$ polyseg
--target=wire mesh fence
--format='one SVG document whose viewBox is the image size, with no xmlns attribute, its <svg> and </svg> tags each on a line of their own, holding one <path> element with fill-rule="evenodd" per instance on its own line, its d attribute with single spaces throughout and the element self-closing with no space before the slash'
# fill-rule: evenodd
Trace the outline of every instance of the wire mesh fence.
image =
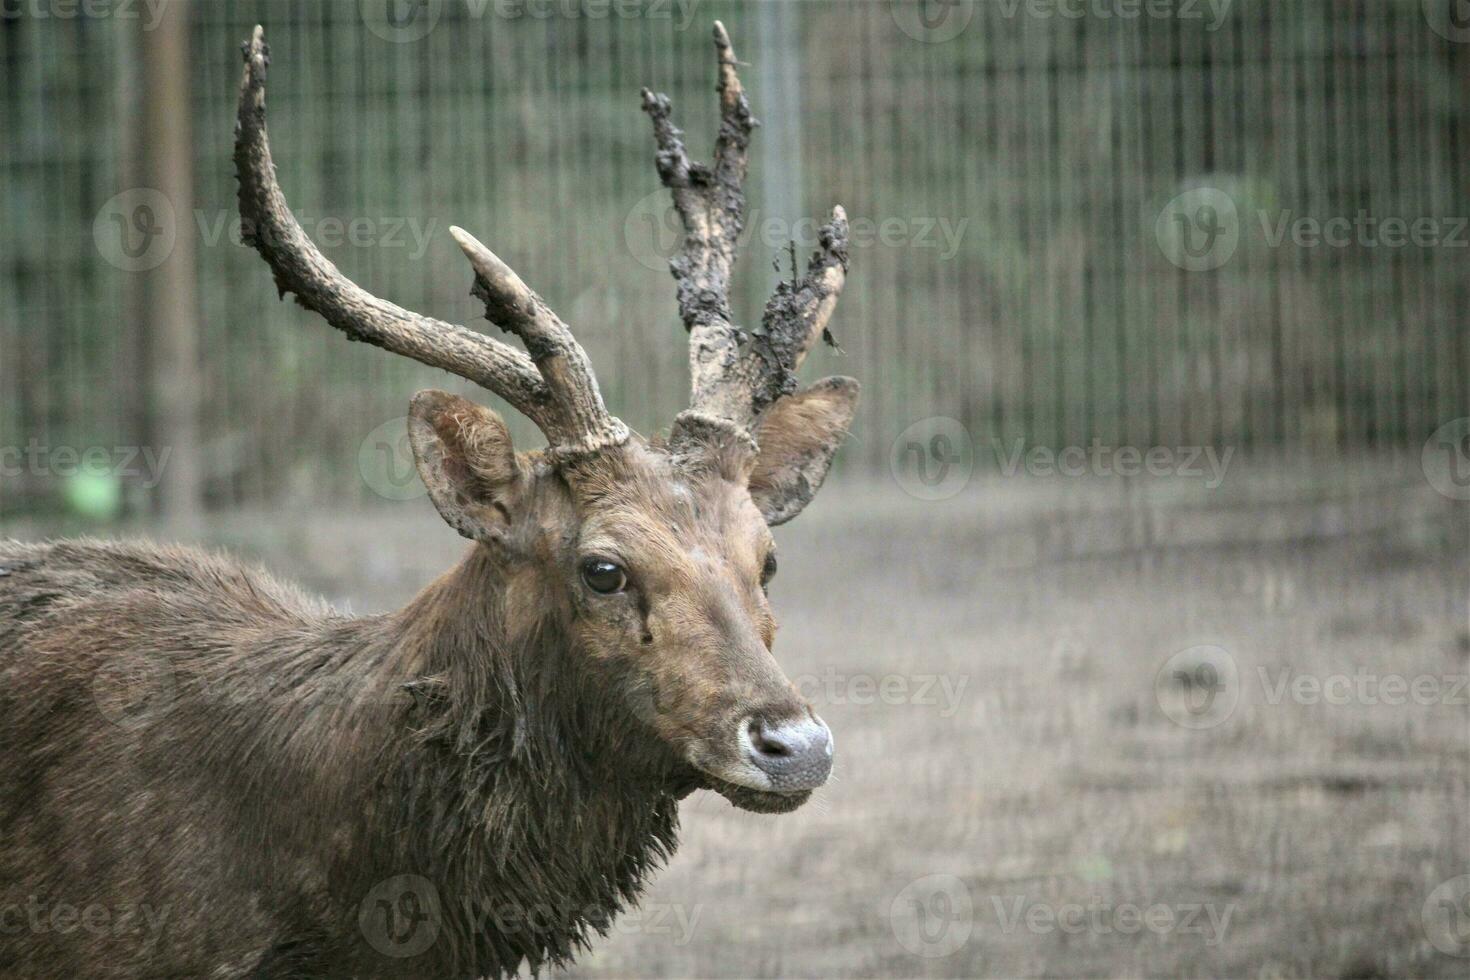
<svg viewBox="0 0 1470 980">
<path fill-rule="evenodd" d="M 833 325 L 840 350 L 819 350 L 807 374 L 846 373 L 865 381 L 864 405 L 843 465 L 884 469 L 900 434 L 933 417 L 950 417 L 978 459 L 1003 461 L 1015 448 L 1207 446 L 1296 454 L 1418 447 L 1468 403 L 1470 34 L 1450 2 L 1023 0 L 735 2 L 672 0 L 368 0 L 361 3 L 188 3 L 186 77 L 174 80 L 180 103 L 152 110 L 189 127 L 191 201 L 176 201 L 149 184 L 150 127 L 139 124 L 150 96 L 155 4 L 6 0 L 0 4 L 0 183 L 0 445 L 6 452 L 0 514 L 66 505 L 147 506 L 177 453 L 189 453 L 209 505 L 370 499 L 413 477 L 395 453 L 408 396 L 420 386 L 458 387 L 441 375 L 344 340 L 275 292 L 263 263 L 240 241 L 230 149 L 241 39 L 260 21 L 272 45 L 271 128 L 282 184 L 304 227 L 348 276 L 403 306 L 486 329 L 447 226 L 461 223 L 497 249 L 579 331 L 612 409 L 643 433 L 665 427 L 687 398 L 686 349 L 666 264 L 679 240 L 638 103 L 641 86 L 667 91 L 696 151 L 711 145 L 716 124 L 710 22 L 729 24 L 760 119 L 735 313 L 749 323 L 836 202 L 854 219 L 850 282 Z M 157 266 L 183 250 L 193 263 L 192 356 L 172 361 L 157 333 Z M 105 478 L 67 486 L 90 452 Z M 198 436 L 172 439 L 182 411 Z M 159 379 L 197 397 L 163 398 Z"/>
</svg>

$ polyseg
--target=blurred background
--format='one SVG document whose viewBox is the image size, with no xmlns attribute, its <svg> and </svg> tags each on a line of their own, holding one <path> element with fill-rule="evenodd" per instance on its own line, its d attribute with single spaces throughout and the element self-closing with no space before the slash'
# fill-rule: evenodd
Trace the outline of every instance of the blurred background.
<svg viewBox="0 0 1470 980">
<path fill-rule="evenodd" d="M 728 24 L 758 118 L 735 312 L 750 323 L 833 204 L 844 204 L 854 227 L 849 285 L 808 377 L 845 373 L 865 382 L 862 411 L 822 499 L 782 535 L 781 656 L 843 744 L 836 785 L 801 813 L 772 822 L 699 797 L 687 802 L 685 844 L 649 898 L 662 916 L 634 916 L 572 971 L 584 975 L 1470 976 L 1470 565 L 1470 14 L 1462 0 L 357 0 L 0 0 L 0 535 L 147 534 L 231 547 L 360 611 L 400 604 L 459 554 L 413 474 L 402 419 L 412 392 L 431 385 L 471 393 L 505 412 L 522 446 L 537 445 L 534 430 L 486 393 L 343 338 L 276 292 L 262 260 L 240 242 L 231 154 L 240 43 L 258 21 L 271 43 L 270 133 L 286 198 L 325 254 L 364 287 L 413 310 L 485 327 L 448 225 L 461 223 L 503 255 L 579 332 L 612 410 L 644 434 L 666 427 L 687 398 L 687 350 L 667 269 L 679 227 L 655 175 L 640 87 L 668 92 L 695 155 L 707 156 L 716 125 L 711 21 Z"/>
</svg>

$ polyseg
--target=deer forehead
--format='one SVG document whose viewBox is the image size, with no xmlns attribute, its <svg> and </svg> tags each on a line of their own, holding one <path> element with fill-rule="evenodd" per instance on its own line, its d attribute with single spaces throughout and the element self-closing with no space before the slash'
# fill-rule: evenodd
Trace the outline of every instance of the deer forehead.
<svg viewBox="0 0 1470 980">
<path fill-rule="evenodd" d="M 740 566 L 757 564 L 769 542 L 769 531 L 745 489 L 723 480 L 696 482 L 676 478 L 656 487 L 645 485 L 602 497 L 597 506 L 585 512 L 579 535 L 579 548 L 583 554 L 599 553 L 634 561 L 651 562 L 681 576 L 695 576 L 733 563 Z"/>
</svg>

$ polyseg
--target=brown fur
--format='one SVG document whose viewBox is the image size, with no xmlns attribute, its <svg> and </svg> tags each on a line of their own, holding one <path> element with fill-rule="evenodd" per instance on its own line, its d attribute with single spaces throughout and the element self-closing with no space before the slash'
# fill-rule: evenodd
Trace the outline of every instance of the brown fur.
<svg viewBox="0 0 1470 980">
<path fill-rule="evenodd" d="M 460 399 L 428 392 L 414 401 L 415 451 L 437 507 L 476 543 L 463 561 L 396 614 L 349 619 L 237 562 L 184 549 L 93 541 L 0 545 L 0 889 L 0 975 L 50 977 L 471 977 L 564 962 L 638 893 L 649 871 L 674 849 L 678 798 L 705 786 L 753 809 L 786 810 L 805 799 L 738 788 L 717 776 L 732 750 L 727 730 L 743 715 L 781 719 L 806 710 L 769 653 L 776 629 L 759 579 L 771 537 L 745 479 L 777 462 L 712 451 L 687 460 L 640 441 L 554 468 L 537 454 L 515 455 L 499 418 Z M 409 957 L 387 955 L 369 939 L 380 884 L 402 874 L 427 882 L 433 943 Z M 594 596 L 579 579 L 578 563 L 589 550 L 618 557 L 636 584 L 618 597 Z M 107 908 L 110 927 L 60 929 L 47 917 L 63 906 Z M 833 430 L 771 441 L 809 456 L 811 439 L 836 445 Z"/>
</svg>

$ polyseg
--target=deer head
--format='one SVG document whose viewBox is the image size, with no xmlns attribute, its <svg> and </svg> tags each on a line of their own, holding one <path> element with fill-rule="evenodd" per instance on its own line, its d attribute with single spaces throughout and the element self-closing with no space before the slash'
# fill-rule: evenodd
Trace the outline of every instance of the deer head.
<svg viewBox="0 0 1470 980">
<path fill-rule="evenodd" d="M 522 340 L 526 353 L 476 331 L 410 312 L 357 287 L 316 249 L 290 212 L 275 177 L 265 124 L 266 44 L 259 26 L 246 46 L 234 151 L 245 236 L 272 268 L 277 286 L 350 337 L 458 375 L 496 393 L 533 421 L 549 440 L 544 450 L 518 454 L 497 414 L 456 395 L 423 390 L 410 403 L 409 430 L 417 468 L 439 513 L 495 570 L 482 599 L 503 609 L 556 609 L 573 655 L 560 659 L 614 692 L 646 755 L 663 758 L 687 783 L 715 789 L 739 806 L 762 811 L 791 810 L 827 779 L 833 761 L 831 732 L 788 682 L 771 652 L 777 627 L 765 592 L 777 565 L 770 528 L 797 515 L 819 488 L 854 414 L 858 385 L 837 376 L 798 390 L 795 371 L 825 329 L 846 276 L 847 224 L 841 208 L 835 208 L 805 274 L 781 285 L 766 307 L 758 330 L 736 326 L 729 303 L 730 274 L 744 209 L 743 185 L 753 120 L 725 29 L 715 24 L 722 120 L 712 166 L 689 160 L 666 97 L 643 91 L 643 107 L 653 121 L 658 175 L 671 193 L 687 234 L 672 267 L 682 319 L 690 335 L 692 398 L 665 438 L 642 438 L 606 411 L 588 358 L 565 323 L 506 264 L 465 230 L 450 229 L 474 270 L 473 290 L 491 323 Z"/>
</svg>

